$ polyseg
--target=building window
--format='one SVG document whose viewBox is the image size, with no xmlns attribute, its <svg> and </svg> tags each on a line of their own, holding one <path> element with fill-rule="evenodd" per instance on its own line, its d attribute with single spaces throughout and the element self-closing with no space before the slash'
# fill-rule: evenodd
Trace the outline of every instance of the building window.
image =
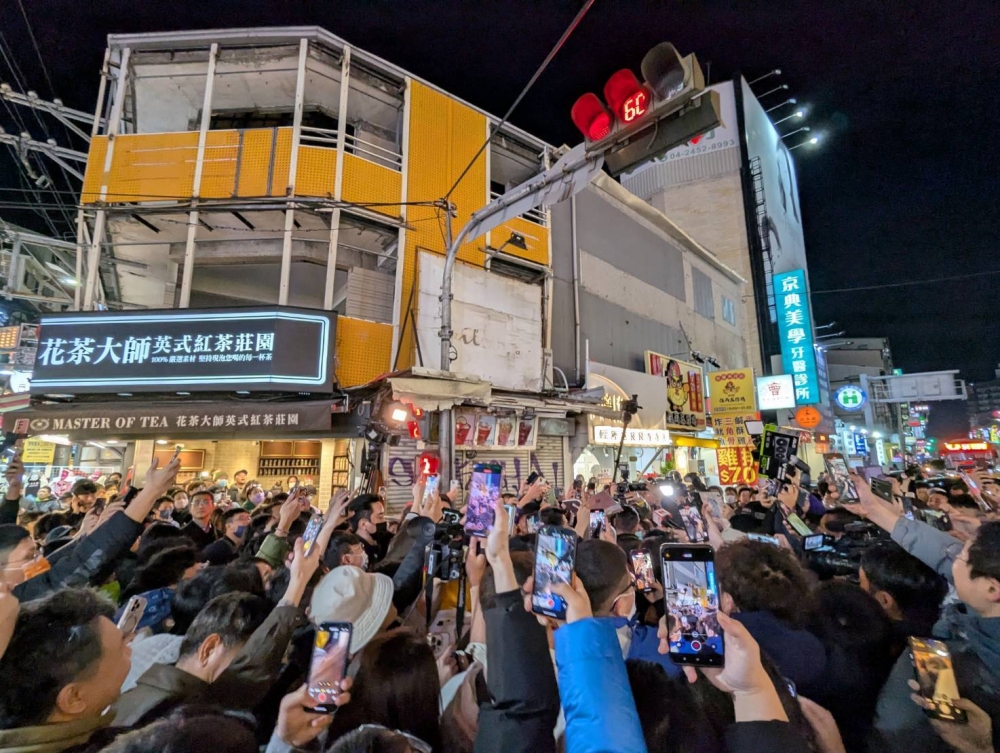
<svg viewBox="0 0 1000 753">
<path fill-rule="evenodd" d="M 714 304 L 711 280 L 706 274 L 697 269 L 692 267 L 692 275 L 695 311 L 703 316 L 710 319 L 714 319 Z"/>
<path fill-rule="evenodd" d="M 734 301 L 726 297 L 722 297 L 722 316 L 724 321 L 734 326 L 736 325 L 736 313 Z"/>
</svg>

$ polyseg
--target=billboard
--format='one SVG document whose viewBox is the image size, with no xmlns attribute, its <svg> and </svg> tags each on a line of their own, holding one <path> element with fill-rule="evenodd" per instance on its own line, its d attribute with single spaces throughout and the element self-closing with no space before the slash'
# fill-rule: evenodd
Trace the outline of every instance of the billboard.
<svg viewBox="0 0 1000 753">
<path fill-rule="evenodd" d="M 804 268 L 774 275 L 774 283 L 780 344 L 784 373 L 792 375 L 795 389 L 795 402 L 798 406 L 820 403 L 819 388 L 815 352 L 815 344 L 808 290 Z"/>
<path fill-rule="evenodd" d="M 706 411 L 704 395 L 704 384 L 701 366 L 681 361 L 669 356 L 645 350 L 645 365 L 647 373 L 665 378 L 667 403 L 666 428 L 693 431 L 699 431 L 706 428 Z"/>
<path fill-rule="evenodd" d="M 710 372 L 708 378 L 709 386 L 710 406 L 712 415 L 743 414 L 754 413 L 756 409 L 754 372 L 752 368 L 739 369 Z"/>
<path fill-rule="evenodd" d="M 758 403 L 760 410 L 772 410 L 789 409 L 795 407 L 794 387 L 793 378 L 789 373 L 757 378 L 756 384 Z"/>
<path fill-rule="evenodd" d="M 770 242 L 773 271 L 776 275 L 794 269 L 806 269 L 805 244 L 795 169 L 789 150 L 746 81 L 741 79 L 748 161 L 759 159 L 767 215 L 763 219 Z"/>
<path fill-rule="evenodd" d="M 711 130 L 683 145 L 670 150 L 657 160 L 651 162 L 672 162 L 733 148 L 738 148 L 739 144 L 737 116 L 733 82 L 728 81 L 706 87 L 706 89 L 715 91 L 719 94 L 721 119 L 722 123 L 719 127 Z M 641 171 L 644 166 L 639 166 L 635 172 Z"/>
<path fill-rule="evenodd" d="M 332 391 L 335 313 L 285 308 L 179 309 L 136 312 L 102 312 L 49 315 L 42 318 L 37 355 L 31 385 L 32 393 L 70 392 L 74 394 L 138 392 L 213 391 L 277 391 L 328 392 Z"/>
</svg>

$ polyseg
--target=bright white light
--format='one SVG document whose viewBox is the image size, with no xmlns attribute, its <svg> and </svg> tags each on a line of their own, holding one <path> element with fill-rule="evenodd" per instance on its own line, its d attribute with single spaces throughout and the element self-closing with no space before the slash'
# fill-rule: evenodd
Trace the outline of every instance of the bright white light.
<svg viewBox="0 0 1000 753">
<path fill-rule="evenodd" d="M 809 139 L 809 143 L 812 144 L 817 144 L 819 140 L 818 137 L 813 137 Z"/>
<path fill-rule="evenodd" d="M 804 111 L 800 110 L 797 110 L 795 114 L 796 117 L 801 118 L 804 116 Z"/>
<path fill-rule="evenodd" d="M 43 434 L 38 437 L 40 440 L 51 443 L 60 445 L 69 446 L 73 444 L 66 435 L 49 435 Z"/>
<path fill-rule="evenodd" d="M 69 277 L 62 279 L 62 283 L 67 285 L 74 286 L 74 287 L 78 285 L 78 281 L 73 278 L 67 278 Z"/>
<path fill-rule="evenodd" d="M 391 415 L 393 421 L 400 422 L 404 422 L 407 418 L 408 414 L 406 410 L 402 408 L 394 408 Z"/>
<path fill-rule="evenodd" d="M 873 438 L 878 439 L 882 438 L 882 433 L 877 431 L 872 434 Z"/>
<path fill-rule="evenodd" d="M 673 496 L 675 490 L 673 486 L 669 484 L 663 484 L 659 486 L 660 493 L 664 496 Z"/>
<path fill-rule="evenodd" d="M 161 445 L 165 445 L 169 443 L 168 440 L 164 439 L 158 439 L 157 441 L 156 439 L 156 444 Z"/>
</svg>

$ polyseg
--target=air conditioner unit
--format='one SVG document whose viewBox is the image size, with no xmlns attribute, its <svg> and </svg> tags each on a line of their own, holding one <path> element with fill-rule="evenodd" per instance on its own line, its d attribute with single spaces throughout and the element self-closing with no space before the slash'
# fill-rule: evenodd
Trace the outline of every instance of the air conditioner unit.
<svg viewBox="0 0 1000 753">
<path fill-rule="evenodd" d="M 525 260 L 503 252 L 488 248 L 484 267 L 487 271 L 522 281 L 531 284 L 538 284 L 552 274 L 550 269 L 546 266 Z"/>
</svg>

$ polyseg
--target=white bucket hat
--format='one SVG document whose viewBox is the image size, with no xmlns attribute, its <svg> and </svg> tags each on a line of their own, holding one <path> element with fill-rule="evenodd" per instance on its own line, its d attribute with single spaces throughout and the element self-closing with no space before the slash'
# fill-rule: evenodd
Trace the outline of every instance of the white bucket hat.
<svg viewBox="0 0 1000 753">
<path fill-rule="evenodd" d="M 353 626 L 350 653 L 356 655 L 379 631 L 391 607 L 394 590 L 392 579 L 385 575 L 367 573 L 357 567 L 345 565 L 336 568 L 327 574 L 314 589 L 310 607 L 310 620 L 317 625 L 326 622 L 350 622 Z"/>
</svg>

